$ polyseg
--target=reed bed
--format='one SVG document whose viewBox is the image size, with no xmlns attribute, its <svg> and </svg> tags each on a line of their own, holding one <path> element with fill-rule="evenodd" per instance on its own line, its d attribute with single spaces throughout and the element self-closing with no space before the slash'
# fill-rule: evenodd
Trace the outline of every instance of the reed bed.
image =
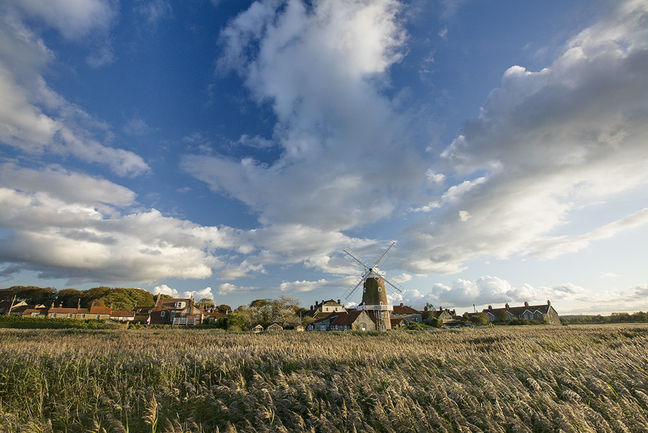
<svg viewBox="0 0 648 433">
<path fill-rule="evenodd" d="M 518 327 L 410 333 L 392 332 L 380 335 L 361 335 L 346 333 L 319 333 L 235 334 L 205 330 L 0 330 L 0 425 L 3 432 L 441 432 L 648 432 L 648 327 L 642 324 L 556 327 Z"/>
</svg>

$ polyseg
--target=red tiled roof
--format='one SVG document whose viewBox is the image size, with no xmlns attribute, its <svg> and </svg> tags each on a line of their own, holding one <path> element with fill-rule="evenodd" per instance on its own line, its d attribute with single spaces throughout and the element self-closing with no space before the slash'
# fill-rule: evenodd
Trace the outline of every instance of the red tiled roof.
<svg viewBox="0 0 648 433">
<path fill-rule="evenodd" d="M 401 305 L 397 306 L 393 306 L 393 314 L 401 315 L 420 314 L 422 314 L 420 312 L 416 310 L 411 307 L 404 305 Z"/>
<path fill-rule="evenodd" d="M 117 310 L 113 310 L 111 314 L 111 317 L 132 317 L 135 315 L 134 311 L 127 311 Z"/>
<path fill-rule="evenodd" d="M 344 313 L 338 313 L 337 317 L 332 321 L 331 325 L 336 326 L 351 326 L 362 312 L 362 310 L 354 310 Z"/>
<path fill-rule="evenodd" d="M 502 312 L 507 311 L 517 316 L 521 315 L 525 310 L 529 310 L 529 311 L 533 312 L 537 310 L 544 314 L 548 313 L 550 306 L 551 305 L 543 304 L 542 305 L 528 306 L 511 307 L 507 308 L 501 308 L 485 309 L 481 312 L 487 313 L 489 312 L 495 315 Z"/>
<path fill-rule="evenodd" d="M 390 318 L 390 322 L 392 327 L 396 326 L 401 324 L 404 319 L 402 318 L 392 318 L 394 317 Z"/>
<path fill-rule="evenodd" d="M 89 310 L 85 308 L 79 308 L 59 307 L 52 307 L 54 308 L 49 308 L 48 313 L 52 313 L 75 314 L 86 314 L 90 311 Z"/>
<path fill-rule="evenodd" d="M 22 315 L 30 315 L 33 313 L 37 312 L 42 315 L 47 314 L 47 308 L 28 308 L 23 311 Z"/>
<path fill-rule="evenodd" d="M 111 310 L 112 311 L 110 307 L 100 306 L 91 306 L 89 312 L 91 314 L 111 314 Z"/>
</svg>

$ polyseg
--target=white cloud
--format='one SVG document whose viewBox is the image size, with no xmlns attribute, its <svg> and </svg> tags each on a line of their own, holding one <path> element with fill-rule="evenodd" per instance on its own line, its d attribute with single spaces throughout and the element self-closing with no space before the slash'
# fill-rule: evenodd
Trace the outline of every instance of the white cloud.
<svg viewBox="0 0 648 433">
<path fill-rule="evenodd" d="M 547 258 L 553 258 L 563 254 L 576 252 L 585 248 L 593 241 L 611 238 L 617 234 L 626 231 L 634 229 L 648 223 L 648 207 L 610 223 L 584 234 L 572 236 L 562 236 L 543 238 L 532 244 L 530 249 L 529 254 Z"/>
<path fill-rule="evenodd" d="M 12 6 L 20 10 L 31 17 L 37 18 L 58 31 L 65 37 L 69 39 L 76 39 L 84 36 L 91 32 L 105 31 L 111 23 L 116 14 L 112 3 L 99 0 L 22 0 L 17 2 L 13 2 Z"/>
<path fill-rule="evenodd" d="M 184 292 L 183 297 L 188 298 L 192 296 L 194 296 L 193 297 L 195 301 L 199 301 L 202 299 L 214 299 L 214 295 L 213 295 L 211 287 L 207 287 L 203 289 L 196 291 L 188 291 Z"/>
<path fill-rule="evenodd" d="M 134 192 L 105 180 L 48 166 L 40 172 L 5 164 L 0 174 L 4 186 L 0 188 L 0 227 L 4 228 L 0 241 L 0 261 L 16 270 L 22 269 L 36 271 L 43 277 L 66 278 L 75 281 L 120 282 L 143 281 L 155 281 L 166 278 L 206 278 L 225 265 L 217 257 L 218 252 L 235 248 L 242 232 L 226 227 L 201 226 L 181 219 L 166 217 L 156 210 L 129 210 L 128 206 L 136 205 Z"/>
<path fill-rule="evenodd" d="M 332 233 L 385 218 L 422 189 L 425 177 L 425 162 L 413 143 L 406 118 L 395 111 L 391 102 L 380 94 L 389 68 L 401 59 L 405 35 L 396 18 L 400 5 L 393 0 L 340 2 L 324 0 L 307 9 L 302 2 L 289 2 L 277 11 L 277 2 L 257 1 L 231 22 L 221 34 L 226 54 L 219 60 L 221 69 L 233 68 L 237 71 L 257 101 L 270 103 L 278 119 L 273 139 L 282 150 L 281 158 L 268 166 L 249 158 L 234 160 L 219 156 L 189 155 L 183 161 L 183 169 L 205 182 L 213 189 L 242 201 L 258 213 L 261 225 L 303 225 Z"/>
<path fill-rule="evenodd" d="M 170 2 L 167 0 L 144 0 L 139 2 L 135 9 L 136 12 L 144 18 L 149 26 L 155 26 L 162 20 L 171 16 L 172 16 L 173 12 Z"/>
<path fill-rule="evenodd" d="M 176 289 L 172 289 L 172 288 L 165 284 L 160 285 L 153 288 L 152 293 L 155 295 L 161 294 L 168 295 L 174 297 L 178 297 L 179 295 L 178 291 Z"/>
<path fill-rule="evenodd" d="M 128 134 L 134 136 L 140 136 L 145 135 L 149 133 L 153 130 L 148 124 L 145 120 L 138 116 L 135 116 L 128 120 L 128 122 L 124 125 L 123 130 Z"/>
<path fill-rule="evenodd" d="M 132 152 L 107 146 L 101 143 L 97 136 L 107 132 L 107 126 L 97 121 L 77 106 L 68 102 L 49 87 L 42 75 L 54 54 L 46 47 L 42 39 L 28 28 L 23 21 L 23 14 L 34 16 L 63 33 L 67 38 L 80 38 L 92 29 L 98 31 L 111 25 L 112 11 L 103 2 L 89 1 L 68 2 L 27 0 L 0 9 L 0 92 L 3 96 L 0 100 L 0 143 L 14 147 L 23 152 L 33 155 L 48 153 L 63 155 L 72 155 L 86 162 L 106 164 L 116 173 L 123 176 L 140 174 L 149 170 L 148 165 L 137 155 Z"/>
<path fill-rule="evenodd" d="M 352 276 L 346 277 L 332 280 L 322 279 L 311 281 L 305 280 L 285 281 L 280 284 L 280 290 L 283 292 L 309 292 L 317 290 L 325 289 L 329 292 L 338 293 L 332 296 L 340 296 L 355 285 L 359 278 Z"/>
<path fill-rule="evenodd" d="M 565 228 L 575 230 L 569 223 L 575 210 L 586 211 L 587 205 L 648 184 L 648 68 L 648 40 L 645 22 L 648 17 L 648 7 L 645 2 L 628 1 L 621 4 L 608 16 L 570 39 L 552 64 L 536 72 L 520 66 L 512 66 L 503 74 L 501 87 L 492 91 L 481 110 L 479 118 L 466 123 L 462 132 L 441 155 L 441 160 L 431 168 L 432 172 L 472 179 L 477 175 L 489 179 L 473 186 L 447 202 L 441 213 L 421 220 L 407 229 L 407 240 L 401 243 L 401 251 L 409 251 L 410 255 L 401 255 L 399 263 L 408 271 L 419 273 L 460 271 L 469 259 L 478 255 L 493 255 L 504 258 L 514 254 L 533 254 L 554 257 L 565 252 L 583 249 L 593 240 L 602 239 L 643 224 L 645 212 L 641 210 L 580 236 L 552 236 L 552 231 Z M 435 207 L 433 203 L 423 210 L 431 211 Z"/>
<path fill-rule="evenodd" d="M 135 200 L 135 193 L 129 189 L 103 179 L 69 171 L 57 166 L 48 166 L 38 170 L 19 167 L 12 163 L 0 164 L 0 184 L 6 188 L 14 188 L 26 193 L 36 194 L 41 193 L 68 203 L 76 203 L 90 205 L 105 204 L 119 206 L 127 206 L 133 204 Z"/>
</svg>

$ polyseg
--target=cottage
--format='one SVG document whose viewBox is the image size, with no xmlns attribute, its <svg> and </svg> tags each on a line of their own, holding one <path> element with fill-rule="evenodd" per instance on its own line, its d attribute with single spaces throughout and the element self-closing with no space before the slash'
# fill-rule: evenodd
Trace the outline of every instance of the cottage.
<svg viewBox="0 0 648 433">
<path fill-rule="evenodd" d="M 399 303 L 401 304 L 393 307 L 393 311 L 391 313 L 391 318 L 399 318 L 409 322 L 413 322 L 422 323 L 423 315 L 421 312 L 409 306 L 403 305 L 403 303 Z"/>
<path fill-rule="evenodd" d="M 149 324 L 180 325 L 194 325 L 202 323 L 202 311 L 194 305 L 193 297 L 189 298 L 163 298 L 159 295 L 155 305 L 151 310 Z"/>
<path fill-rule="evenodd" d="M 282 331 L 283 329 L 284 328 L 280 325 L 276 323 L 273 323 L 266 328 L 266 331 L 271 331 L 269 332 L 276 331 Z"/>
<path fill-rule="evenodd" d="M 339 314 L 331 323 L 330 330 L 348 330 L 365 331 L 376 330 L 376 325 L 372 319 L 365 310 L 348 310 L 347 312 Z"/>
<path fill-rule="evenodd" d="M 252 328 L 252 331 L 255 333 L 259 333 L 263 332 L 264 329 L 262 325 L 258 324 L 256 326 Z"/>
<path fill-rule="evenodd" d="M 95 305 L 94 300 L 89 308 L 80 308 L 80 299 L 76 308 L 68 307 L 62 307 L 61 303 L 59 307 L 55 307 L 53 301 L 47 312 L 47 317 L 52 318 L 63 318 L 79 320 L 109 320 L 113 308 Z"/>
<path fill-rule="evenodd" d="M 124 322 L 130 322 L 134 321 L 135 317 L 135 312 L 133 311 L 117 310 L 112 310 L 110 315 L 110 319 L 115 321 Z"/>
<path fill-rule="evenodd" d="M 406 321 L 401 317 L 395 317 L 397 318 L 391 317 L 393 318 L 390 318 L 391 325 L 391 329 L 393 329 L 404 328 L 406 325 Z"/>
<path fill-rule="evenodd" d="M 548 299 L 547 304 L 530 306 L 526 301 L 523 306 L 515 307 L 510 307 L 507 302 L 504 308 L 494 308 L 490 305 L 482 311 L 487 314 L 489 322 L 502 321 L 510 321 L 515 319 L 522 320 L 534 320 L 548 324 L 556 325 L 560 325 L 560 319 L 558 314 L 552 306 Z"/>
<path fill-rule="evenodd" d="M 38 305 L 31 308 L 27 308 L 22 311 L 22 317 L 47 317 L 48 312 L 48 308 L 41 305 Z"/>
<path fill-rule="evenodd" d="M 317 316 L 315 321 L 307 325 L 307 331 L 324 331 L 328 330 L 330 326 L 332 321 L 338 316 L 333 313 L 324 313 Z"/>
<path fill-rule="evenodd" d="M 133 310 L 134 314 L 134 323 L 150 324 L 150 315 L 152 311 L 153 307 L 151 306 L 135 306 Z"/>
<path fill-rule="evenodd" d="M 455 315 L 456 311 L 454 310 L 444 309 L 443 307 L 439 307 L 439 310 L 431 310 L 427 311 L 427 306 L 425 314 L 428 319 L 435 318 L 439 320 L 441 324 L 451 323 L 455 321 Z"/>
</svg>

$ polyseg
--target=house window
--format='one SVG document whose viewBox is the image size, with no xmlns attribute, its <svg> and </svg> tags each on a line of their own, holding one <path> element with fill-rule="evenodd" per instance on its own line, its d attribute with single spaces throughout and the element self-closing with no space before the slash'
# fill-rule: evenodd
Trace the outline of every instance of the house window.
<svg viewBox="0 0 648 433">
<path fill-rule="evenodd" d="M 361 329 L 362 331 L 366 331 L 366 324 L 364 323 L 361 324 Z"/>
<path fill-rule="evenodd" d="M 100 319 L 100 315 L 96 315 L 96 319 L 99 320 Z"/>
<path fill-rule="evenodd" d="M 160 315 L 162 316 L 160 317 L 165 317 L 165 313 L 167 312 L 163 311 L 162 311 Z"/>
<path fill-rule="evenodd" d="M 70 318 L 72 318 L 72 314 L 70 313 L 68 313 L 67 317 Z"/>
<path fill-rule="evenodd" d="M 184 308 L 186 304 L 184 303 L 186 302 L 176 302 L 174 305 L 175 308 Z"/>
<path fill-rule="evenodd" d="M 37 312 L 32 312 L 31 315 L 33 317 L 38 317 L 39 315 L 39 313 Z"/>
</svg>

